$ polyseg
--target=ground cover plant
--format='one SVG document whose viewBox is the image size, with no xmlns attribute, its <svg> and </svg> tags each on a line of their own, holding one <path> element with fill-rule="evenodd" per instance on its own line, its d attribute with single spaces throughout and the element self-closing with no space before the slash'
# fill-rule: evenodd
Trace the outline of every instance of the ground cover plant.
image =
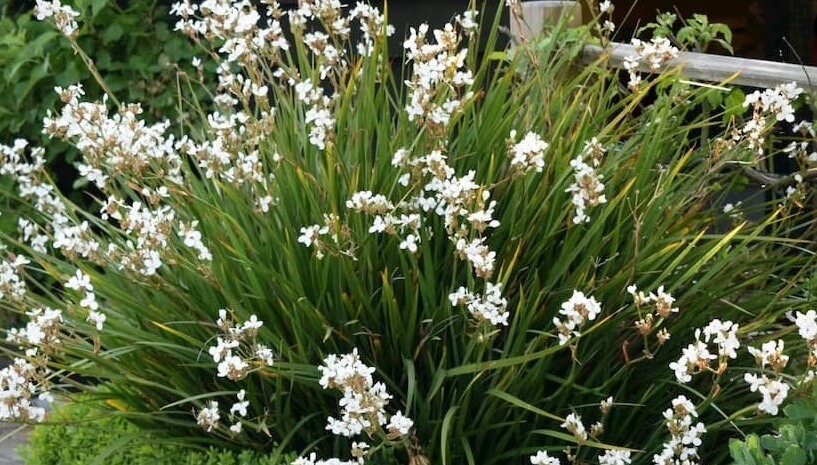
<svg viewBox="0 0 817 465">
<path fill-rule="evenodd" d="M 603 58 L 583 68 L 576 65 L 584 43 L 610 40 L 609 1 L 597 6 L 594 21 L 576 30 L 557 24 L 540 37 L 520 37 L 514 50 L 495 50 L 500 16 L 467 11 L 436 32 L 420 24 L 405 39 L 405 57 L 389 57 L 385 41 L 391 30 L 382 11 L 361 2 L 344 10 L 336 0 L 305 0 L 286 12 L 273 1 L 259 11 L 248 1 L 174 4 L 179 29 L 201 48 L 201 60 L 214 60 L 218 87 L 210 90 L 216 110 L 206 115 L 194 98 L 187 99 L 196 118 L 145 124 L 138 103 L 120 102 L 114 95 L 87 102 L 79 85 L 55 89 L 62 103 L 43 120 L 45 133 L 75 145 L 83 155 L 78 168 L 101 194 L 91 211 L 74 204 L 55 188 L 43 168 L 42 150 L 21 141 L 0 148 L 0 173 L 15 180 L 11 195 L 22 211 L 17 234 L 4 237 L 0 306 L 28 315 L 27 325 L 7 330 L 15 364 L 0 372 L 0 419 L 27 422 L 50 421 L 37 398 L 92 396 L 143 430 L 192 444 L 297 453 L 299 465 L 323 463 L 695 463 L 728 461 L 726 439 L 767 432 L 787 399 L 807 395 L 814 380 L 817 312 L 813 311 L 810 240 L 803 230 L 813 162 L 814 125 L 796 120 L 795 109 L 812 98 L 792 83 L 749 94 L 741 103 L 705 116 L 698 109 L 729 88 L 692 82 L 662 64 L 679 53 L 666 37 L 637 40 L 622 77 Z M 762 202 L 724 204 L 725 193 L 757 173 L 780 141 L 803 169 L 766 187 Z M 52 22 L 70 41 L 80 18 L 58 2 L 39 1 L 36 16 Z M 481 56 L 470 45 L 482 40 L 489 45 Z M 780 122 L 795 123 L 783 133 L 775 129 Z"/>
<path fill-rule="evenodd" d="M 294 458 L 250 450 L 235 451 L 213 448 L 190 449 L 183 442 L 175 443 L 165 441 L 146 433 L 123 418 L 107 414 L 103 407 L 87 402 L 77 402 L 58 406 L 50 414 L 49 425 L 34 428 L 29 435 L 29 442 L 19 451 L 26 465 L 88 465 L 96 463 L 110 465 L 282 465 L 290 462 Z"/>
</svg>

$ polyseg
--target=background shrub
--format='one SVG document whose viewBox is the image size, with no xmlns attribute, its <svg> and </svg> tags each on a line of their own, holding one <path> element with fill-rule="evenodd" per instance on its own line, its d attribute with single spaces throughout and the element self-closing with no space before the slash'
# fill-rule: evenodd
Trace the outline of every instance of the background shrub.
<svg viewBox="0 0 817 465">
<path fill-rule="evenodd" d="M 169 440 L 161 435 L 136 427 L 120 417 L 111 415 L 110 411 L 92 402 L 78 402 L 59 406 L 53 411 L 49 420 L 50 424 L 36 426 L 29 434 L 29 444 L 21 447 L 20 453 L 26 465 L 89 465 L 94 463 L 112 465 L 280 465 L 291 462 L 293 458 L 277 452 L 263 453 L 245 450 L 240 452 L 218 449 L 204 445 L 197 449 L 182 442 Z"/>
</svg>

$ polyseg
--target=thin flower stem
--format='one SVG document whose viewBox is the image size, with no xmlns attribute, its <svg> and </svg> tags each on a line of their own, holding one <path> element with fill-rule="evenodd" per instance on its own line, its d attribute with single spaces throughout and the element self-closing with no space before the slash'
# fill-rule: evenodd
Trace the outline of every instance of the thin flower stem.
<svg viewBox="0 0 817 465">
<path fill-rule="evenodd" d="M 119 109 L 122 110 L 122 105 L 116 97 L 98 71 L 93 61 L 82 49 L 77 42 L 75 38 L 69 37 L 72 48 L 75 53 L 81 57 L 86 67 L 103 90 Z"/>
</svg>

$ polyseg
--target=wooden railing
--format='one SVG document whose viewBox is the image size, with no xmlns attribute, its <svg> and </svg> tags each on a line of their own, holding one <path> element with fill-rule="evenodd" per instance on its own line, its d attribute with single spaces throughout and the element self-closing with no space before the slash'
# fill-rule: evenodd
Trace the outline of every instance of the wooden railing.
<svg viewBox="0 0 817 465">
<path fill-rule="evenodd" d="M 665 63 L 665 67 L 678 68 L 683 75 L 691 79 L 710 82 L 729 82 L 733 84 L 763 88 L 770 88 L 782 83 L 796 82 L 799 86 L 808 89 L 817 87 L 817 67 L 798 65 L 693 52 L 680 52 L 678 58 Z M 543 29 L 546 24 L 555 22 L 564 15 L 570 15 L 574 24 L 581 24 L 581 9 L 577 1 L 534 1 L 520 3 L 525 22 L 521 23 L 511 18 L 511 30 L 513 34 L 529 37 Z M 609 58 L 610 65 L 618 68 L 622 67 L 625 57 L 636 55 L 633 45 L 619 43 L 611 43 L 605 48 L 589 45 L 584 48 L 582 59 L 583 64 L 589 64 L 604 56 Z"/>
</svg>

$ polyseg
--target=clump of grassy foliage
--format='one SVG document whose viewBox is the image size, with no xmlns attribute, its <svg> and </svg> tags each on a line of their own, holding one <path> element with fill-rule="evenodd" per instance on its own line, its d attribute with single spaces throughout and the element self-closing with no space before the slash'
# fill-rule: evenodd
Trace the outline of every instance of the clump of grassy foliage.
<svg viewBox="0 0 817 465">
<path fill-rule="evenodd" d="M 32 421 L 44 416 L 29 400 L 43 392 L 90 394 L 142 428 L 225 447 L 263 449 L 285 446 L 302 454 L 298 464 L 321 463 L 321 458 L 484 464 L 562 459 L 609 463 L 614 453 L 640 464 L 678 452 L 713 463 L 726 457 L 725 439 L 769 427 L 779 404 L 813 382 L 813 347 L 817 334 L 808 281 L 812 241 L 796 236 L 810 172 L 806 153 L 803 172 L 767 188 L 763 202 L 723 208 L 724 191 L 747 180 L 774 150 L 774 127 L 808 97 L 789 85 L 746 99 L 746 111 L 719 127 L 697 109 L 724 89 L 691 82 L 663 64 L 675 51 L 665 38 L 638 45 L 627 86 L 604 57 L 584 67 L 576 66 L 584 45 L 597 39 L 597 21 L 573 30 L 561 23 L 510 51 L 496 49 L 499 16 L 463 14 L 443 31 L 412 30 L 402 75 L 386 52 L 387 25 L 379 12 L 358 5 L 349 16 L 330 1 L 304 1 L 288 16 L 273 7 L 263 20 L 248 3 L 219 2 L 220 8 L 176 6 L 184 30 L 219 64 L 219 87 L 213 91 L 217 111 L 200 119 L 141 126 L 138 108 L 110 99 L 86 103 L 79 88 L 59 89 L 64 107 L 45 122 L 47 133 L 77 145 L 84 155 L 80 168 L 101 192 L 100 208 L 83 209 L 51 190 L 36 148 L 0 146 L 3 172 L 16 180 L 18 190 L 10 192 L 25 212 L 18 236 L 5 237 L 2 307 L 29 315 L 27 327 L 7 333 L 20 350 L 6 395 L 16 403 L 3 418 Z M 54 22 L 71 37 L 73 19 L 53 13 Z M 486 42 L 488 53 L 479 56 L 469 45 Z M 813 138 L 813 126 L 797 125 L 807 141 Z M 168 137 L 168 126 L 177 125 L 184 138 Z M 712 139 L 702 144 L 698 136 L 705 127 Z"/>
</svg>

